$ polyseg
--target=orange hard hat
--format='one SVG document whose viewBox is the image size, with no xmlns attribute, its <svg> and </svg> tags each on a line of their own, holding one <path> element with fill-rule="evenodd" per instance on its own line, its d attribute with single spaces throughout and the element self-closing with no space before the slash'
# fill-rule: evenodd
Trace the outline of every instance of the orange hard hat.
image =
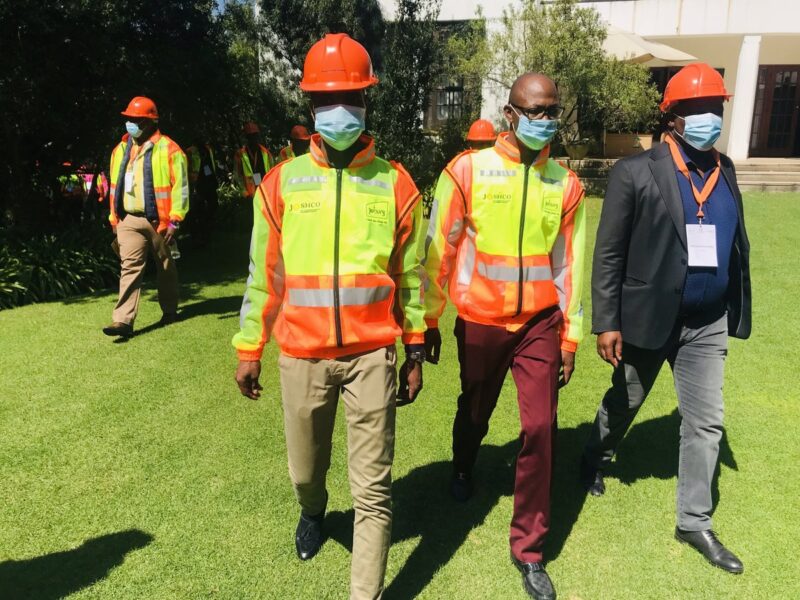
<svg viewBox="0 0 800 600">
<path fill-rule="evenodd" d="M 374 74 L 369 54 L 363 46 L 345 33 L 327 34 L 324 38 L 313 45 L 306 56 L 300 88 L 306 92 L 326 92 L 362 90 L 378 83 L 378 79 Z"/>
<path fill-rule="evenodd" d="M 143 117 L 153 119 L 159 119 L 156 104 L 149 98 L 142 96 L 137 96 L 131 100 L 126 110 L 120 113 L 124 116 L 132 118 L 139 118 Z"/>
<path fill-rule="evenodd" d="M 494 141 L 497 136 L 493 125 L 490 121 L 483 119 L 479 119 L 472 123 L 469 129 L 466 140 L 469 141 L 479 142 L 486 141 Z"/>
<path fill-rule="evenodd" d="M 661 112 L 666 112 L 681 100 L 699 98 L 722 97 L 728 99 L 733 96 L 726 90 L 723 79 L 719 72 L 706 63 L 691 63 L 680 70 L 670 79 L 666 86 L 663 100 L 660 105 Z"/>
<path fill-rule="evenodd" d="M 257 124 L 251 121 L 250 122 L 246 122 L 243 126 L 242 132 L 245 134 L 251 134 L 260 133 L 260 130 Z"/>
<path fill-rule="evenodd" d="M 310 135 L 306 127 L 300 125 L 296 125 L 291 129 L 290 136 L 291 139 L 302 140 L 310 140 Z"/>
</svg>

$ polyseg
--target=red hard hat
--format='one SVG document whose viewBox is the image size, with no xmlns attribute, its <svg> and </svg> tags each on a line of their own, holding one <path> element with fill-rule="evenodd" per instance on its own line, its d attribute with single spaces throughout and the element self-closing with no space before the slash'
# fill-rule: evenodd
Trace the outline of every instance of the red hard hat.
<svg viewBox="0 0 800 600">
<path fill-rule="evenodd" d="M 727 101 L 732 95 L 726 89 L 721 74 L 706 63 L 693 63 L 685 66 L 672 77 L 667 84 L 664 94 L 664 98 L 660 105 L 661 112 L 666 112 L 680 101 L 697 98 L 724 97 Z"/>
<path fill-rule="evenodd" d="M 490 121 L 483 119 L 479 119 L 472 123 L 469 129 L 467 137 L 467 141 L 481 142 L 486 141 L 494 141 L 497 136 L 493 125 Z"/>
<path fill-rule="evenodd" d="M 260 133 L 260 130 L 256 123 L 251 121 L 244 124 L 242 131 L 245 134 L 251 134 Z"/>
<path fill-rule="evenodd" d="M 298 140 L 310 140 L 310 135 L 306 127 L 299 125 L 295 125 L 291 130 L 290 134 L 290 138 Z"/>
<path fill-rule="evenodd" d="M 137 96 L 132 99 L 125 111 L 121 112 L 121 115 L 132 118 L 139 118 L 143 117 L 153 119 L 158 119 L 158 112 L 155 103 L 149 98 L 142 96 Z"/>
<path fill-rule="evenodd" d="M 378 83 L 378 79 L 374 74 L 369 54 L 363 46 L 345 33 L 327 34 L 324 38 L 313 45 L 306 56 L 300 88 L 306 92 L 325 92 L 362 90 Z"/>
</svg>

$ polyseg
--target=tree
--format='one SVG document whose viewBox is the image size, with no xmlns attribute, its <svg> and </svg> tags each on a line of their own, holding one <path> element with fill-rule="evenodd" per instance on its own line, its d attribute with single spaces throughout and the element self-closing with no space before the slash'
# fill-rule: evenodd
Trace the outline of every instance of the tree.
<svg viewBox="0 0 800 600">
<path fill-rule="evenodd" d="M 437 29 L 437 20 L 442 0 L 398 0 L 395 21 L 388 25 L 383 44 L 383 67 L 377 72 L 381 82 L 371 93 L 371 126 L 376 136 L 379 152 L 385 157 L 400 161 L 409 171 L 422 190 L 432 184 L 438 174 L 438 160 L 435 141 L 425 135 L 422 129 L 422 119 L 431 92 L 442 71 L 443 43 Z"/>
<path fill-rule="evenodd" d="M 648 127 L 655 122 L 658 92 L 649 81 L 646 68 L 640 65 L 622 62 L 605 54 L 602 46 L 606 36 L 606 29 L 595 9 L 579 7 L 577 0 L 556 0 L 551 4 L 543 5 L 536 0 L 519 0 L 519 4 L 504 10 L 500 28 L 489 39 L 493 57 L 486 74 L 493 81 L 509 89 L 516 77 L 527 71 L 541 72 L 553 78 L 559 88 L 562 103 L 565 108 L 560 133 L 562 144 L 581 140 L 595 126 L 626 131 Z"/>
</svg>

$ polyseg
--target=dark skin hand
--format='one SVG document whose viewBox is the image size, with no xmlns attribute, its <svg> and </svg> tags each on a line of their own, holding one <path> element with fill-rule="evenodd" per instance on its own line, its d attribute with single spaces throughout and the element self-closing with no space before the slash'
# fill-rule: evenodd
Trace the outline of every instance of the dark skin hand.
<svg viewBox="0 0 800 600">
<path fill-rule="evenodd" d="M 559 380 L 559 387 L 563 387 L 568 384 L 574 371 L 575 365 L 575 353 L 565 350 L 561 350 L 561 360 L 562 358 Z"/>
<path fill-rule="evenodd" d="M 623 341 L 621 331 L 609 331 L 598 334 L 597 341 L 597 353 L 603 360 L 616 368 L 620 363 L 622 359 L 622 355 Z"/>
<path fill-rule="evenodd" d="M 408 404 L 413 403 L 422 389 L 423 385 L 422 367 L 420 363 L 407 359 L 400 368 L 399 375 L 399 384 L 397 394 L 397 406 L 402 406 Z"/>
<path fill-rule="evenodd" d="M 240 360 L 236 371 L 235 378 L 240 391 L 242 395 L 254 400 L 258 399 L 263 388 L 259 383 L 259 379 L 261 371 L 261 361 L 246 361 Z"/>
</svg>

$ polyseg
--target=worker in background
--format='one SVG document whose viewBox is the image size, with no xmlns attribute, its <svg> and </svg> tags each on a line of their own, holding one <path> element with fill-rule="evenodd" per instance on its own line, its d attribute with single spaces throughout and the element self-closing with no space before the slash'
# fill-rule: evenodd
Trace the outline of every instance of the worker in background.
<svg viewBox="0 0 800 600">
<path fill-rule="evenodd" d="M 377 599 L 382 595 L 391 534 L 391 471 L 394 451 L 396 402 L 412 402 L 422 386 L 422 363 L 424 359 L 424 324 L 418 244 L 423 222 L 420 195 L 409 174 L 399 165 L 376 157 L 374 139 L 364 134 L 366 109 L 364 90 L 378 82 L 365 48 L 345 34 L 329 34 L 311 47 L 305 60 L 301 89 L 310 96 L 316 131 L 307 154 L 279 164 L 261 184 L 255 196 L 249 279 L 241 312 L 241 330 L 232 340 L 240 358 L 235 378 L 243 395 L 257 399 L 262 389 L 260 381 L 262 349 L 273 333 L 282 353 L 279 360 L 289 471 L 301 512 L 295 535 L 295 549 L 300 560 L 312 559 L 324 542 L 323 525 L 328 499 L 326 476 L 329 468 L 337 404 L 342 398 L 347 426 L 349 481 L 355 509 L 350 592 L 351 599 Z M 396 382 L 396 339 L 402 335 L 406 358 L 401 368 L 399 391 Z"/>
<path fill-rule="evenodd" d="M 173 323 L 178 320 L 178 278 L 176 265 L 171 255 L 170 246 L 189 209 L 189 187 L 186 158 L 180 147 L 171 139 L 159 131 L 157 106 L 150 98 L 138 96 L 131 100 L 126 110 L 121 113 L 127 120 L 125 124 L 127 132 L 112 153 L 110 168 L 110 222 L 116 236 L 121 263 L 119 298 L 113 312 L 113 323 L 102 330 L 106 335 L 128 337 L 132 335 L 140 298 L 141 283 L 148 255 L 152 255 L 157 268 L 158 299 L 162 311 L 161 326 Z"/>
<path fill-rule="evenodd" d="M 311 136 L 305 126 L 299 125 L 295 125 L 290 132 L 290 143 L 280 150 L 279 161 L 282 162 L 307 153 L 309 149 Z"/>
<path fill-rule="evenodd" d="M 581 463 L 581 480 L 592 497 L 605 494 L 604 473 L 666 362 L 671 366 L 681 419 L 675 539 L 695 549 L 712 564 L 732 574 L 743 573 L 743 562 L 722 544 L 712 529 L 714 475 L 718 468 L 719 448 L 723 433 L 723 383 L 729 336 L 746 339 L 751 334 L 751 291 L 749 265 L 749 243 L 744 221 L 743 204 L 732 161 L 714 148 L 722 129 L 724 102 L 730 98 L 721 75 L 707 63 L 685 65 L 668 81 L 661 106 L 665 128 L 664 142 L 646 152 L 620 160 L 611 171 L 597 234 L 592 275 L 593 332 L 597 334 L 597 353 L 612 366 L 611 385 L 601 401 Z"/>
<path fill-rule="evenodd" d="M 470 127 L 466 139 L 468 148 L 475 150 L 480 150 L 492 147 L 497 137 L 497 134 L 493 125 L 490 121 L 484 119 L 480 119 L 473 122 Z"/>
<path fill-rule="evenodd" d="M 195 140 L 194 144 L 186 150 L 192 203 L 192 230 L 196 237 L 198 245 L 206 245 L 209 241 L 213 230 L 215 214 L 218 206 L 217 187 L 218 189 L 217 165 L 213 149 L 210 145 L 200 140 Z"/>
<path fill-rule="evenodd" d="M 445 286 L 458 312 L 455 330 L 462 385 L 453 426 L 453 472 L 450 492 L 457 501 L 467 501 L 473 493 L 472 470 L 509 368 L 516 384 L 521 426 L 510 536 L 511 560 L 522 573 L 523 585 L 531 597 L 541 600 L 555 600 L 556 594 L 544 566 L 542 553 L 550 519 L 550 503 L 558 389 L 571 381 L 575 354 L 583 333 L 581 297 L 584 277 L 585 229 L 584 190 L 576 175 L 548 156 L 563 111 L 554 82 L 543 74 L 527 73 L 515 80 L 504 113 L 511 131 L 499 135 L 494 146 L 477 152 L 469 150 L 456 157 L 439 177 L 428 235 L 428 248 L 425 263 L 429 284 L 426 293 L 426 354 L 431 363 L 438 362 L 441 345 L 438 323 L 446 304 Z"/>
<path fill-rule="evenodd" d="M 262 144 L 260 130 L 254 122 L 246 122 L 242 130 L 247 142 L 234 155 L 234 165 L 233 172 L 234 180 L 242 195 L 246 198 L 252 198 L 256 189 L 274 164 L 274 160 L 269 150 Z"/>
</svg>

